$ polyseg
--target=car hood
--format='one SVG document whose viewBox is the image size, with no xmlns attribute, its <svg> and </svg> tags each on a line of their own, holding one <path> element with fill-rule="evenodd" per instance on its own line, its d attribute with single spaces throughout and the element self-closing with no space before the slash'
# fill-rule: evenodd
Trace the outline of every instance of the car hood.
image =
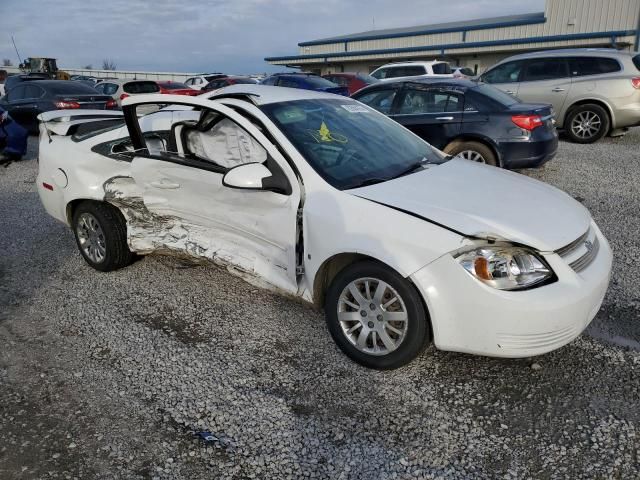
<svg viewBox="0 0 640 480">
<path fill-rule="evenodd" d="M 397 209 L 444 226 L 467 236 L 504 240 L 529 246 L 541 251 L 554 251 L 574 241 L 588 230 L 591 219 L 590 213 L 578 202 L 562 191 L 544 183 L 513 172 L 460 159 L 453 159 L 443 164 L 431 166 L 425 170 L 382 183 L 350 190 L 346 192 Z"/>
</svg>

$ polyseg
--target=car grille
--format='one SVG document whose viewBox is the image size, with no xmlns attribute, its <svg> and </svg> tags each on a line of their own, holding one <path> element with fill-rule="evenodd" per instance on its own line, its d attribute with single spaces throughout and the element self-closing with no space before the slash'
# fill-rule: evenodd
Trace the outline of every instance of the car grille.
<svg viewBox="0 0 640 480">
<path fill-rule="evenodd" d="M 574 338 L 579 334 L 580 330 L 579 326 L 572 325 L 555 331 L 534 334 L 516 335 L 498 334 L 497 339 L 500 347 L 506 350 L 548 349 L 558 345 L 565 344 Z"/>
<path fill-rule="evenodd" d="M 599 249 L 599 241 L 593 228 L 590 228 L 588 231 L 576 240 L 555 252 L 564 259 L 574 271 L 581 272 L 589 266 L 597 256 Z"/>
</svg>

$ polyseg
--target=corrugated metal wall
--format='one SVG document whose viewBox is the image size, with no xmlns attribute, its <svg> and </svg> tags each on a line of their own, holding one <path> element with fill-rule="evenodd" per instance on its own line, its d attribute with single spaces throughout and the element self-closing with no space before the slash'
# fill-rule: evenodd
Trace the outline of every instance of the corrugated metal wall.
<svg viewBox="0 0 640 480">
<path fill-rule="evenodd" d="M 545 8 L 546 23 L 479 30 L 471 30 L 466 33 L 466 42 L 479 42 L 545 36 L 627 30 L 636 30 L 640 10 L 640 0 L 547 0 Z M 463 32 L 444 33 L 372 40 L 353 41 L 347 42 L 347 51 L 352 52 L 371 50 L 391 49 L 444 44 L 463 43 Z M 300 55 L 317 54 L 333 54 L 345 51 L 345 43 L 328 44 L 300 47 Z"/>
</svg>

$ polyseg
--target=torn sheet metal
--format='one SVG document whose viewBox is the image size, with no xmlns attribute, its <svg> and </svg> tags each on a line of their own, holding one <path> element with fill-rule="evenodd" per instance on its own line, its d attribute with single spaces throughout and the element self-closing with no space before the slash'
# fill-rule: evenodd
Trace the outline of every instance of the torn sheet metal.
<svg viewBox="0 0 640 480">
<path fill-rule="evenodd" d="M 103 185 L 105 193 L 104 200 L 118 208 L 125 217 L 127 224 L 127 238 L 129 247 L 132 251 L 142 254 L 159 253 L 205 259 L 225 268 L 231 273 L 258 287 L 273 290 L 290 295 L 297 295 L 297 287 L 292 287 L 287 277 L 287 266 L 272 263 L 269 258 L 257 254 L 248 256 L 248 249 L 239 245 L 237 241 L 214 229 L 192 224 L 172 215 L 161 215 L 150 212 L 144 203 L 140 188 L 131 177 L 118 176 L 110 179 Z"/>
</svg>

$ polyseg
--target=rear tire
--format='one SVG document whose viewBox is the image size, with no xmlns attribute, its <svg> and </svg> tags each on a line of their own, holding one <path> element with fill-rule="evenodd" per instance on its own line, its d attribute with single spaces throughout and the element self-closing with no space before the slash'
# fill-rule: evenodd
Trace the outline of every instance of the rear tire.
<svg viewBox="0 0 640 480">
<path fill-rule="evenodd" d="M 571 141 L 575 143 L 586 144 L 593 143 L 599 140 L 609 132 L 610 128 L 610 119 L 606 110 L 601 106 L 594 104 L 584 104 L 571 109 L 564 122 L 566 134 Z"/>
<path fill-rule="evenodd" d="M 428 318 L 419 293 L 411 283 L 389 268 L 375 261 L 363 261 L 347 266 L 337 275 L 328 289 L 325 305 L 325 312 L 328 328 L 334 340 L 342 351 L 354 361 L 369 368 L 380 369 L 393 369 L 405 365 L 418 356 L 430 340 L 431 332 Z"/>
<path fill-rule="evenodd" d="M 86 201 L 77 206 L 73 214 L 72 227 L 80 253 L 88 264 L 95 269 L 104 272 L 116 270 L 127 266 L 133 262 L 135 255 L 128 249 L 126 222 L 121 212 L 115 207 L 109 204 L 95 201 Z"/>
<path fill-rule="evenodd" d="M 459 140 L 451 143 L 445 147 L 444 152 L 450 155 L 459 156 L 468 160 L 480 163 L 484 163 L 488 165 L 497 166 L 498 164 L 496 156 L 491 148 L 482 143 L 474 141 L 463 141 Z"/>
</svg>

